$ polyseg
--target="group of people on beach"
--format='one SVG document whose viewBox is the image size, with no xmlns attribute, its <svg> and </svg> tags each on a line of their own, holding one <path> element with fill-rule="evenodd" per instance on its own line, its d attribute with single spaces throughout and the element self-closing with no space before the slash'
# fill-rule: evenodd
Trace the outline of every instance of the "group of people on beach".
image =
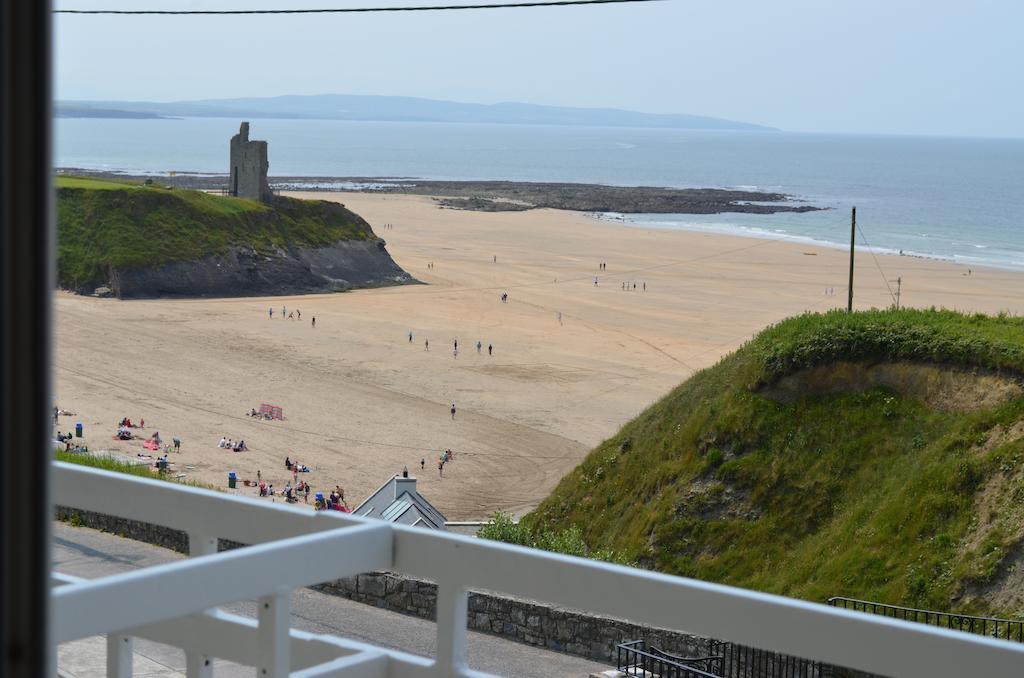
<svg viewBox="0 0 1024 678">
<path fill-rule="evenodd" d="M 458 340 L 457 338 L 453 340 L 453 358 L 457 359 L 459 354 Z M 482 341 L 478 340 L 475 345 L 477 354 L 482 354 L 483 346 Z M 414 333 L 410 330 L 407 335 L 408 343 L 412 343 L 414 339 Z M 424 351 L 430 351 L 430 344 L 429 339 L 424 339 Z M 493 356 L 494 345 L 489 343 L 487 347 L 488 355 Z"/>
<path fill-rule="evenodd" d="M 228 449 L 237 452 L 247 451 L 249 449 L 244 440 L 234 441 L 231 439 L 223 436 L 218 443 L 218 447 L 222 449 Z"/>
<path fill-rule="evenodd" d="M 623 281 L 622 284 L 622 291 L 633 289 L 631 290 L 636 290 L 638 289 L 636 281 L 631 282 L 627 282 Z M 646 283 L 645 280 L 642 284 L 642 291 L 646 291 Z"/>
<path fill-rule="evenodd" d="M 280 316 L 282 319 L 286 318 L 290 320 L 297 320 L 301 321 L 301 312 L 299 309 L 295 309 L 289 313 L 286 306 L 282 306 Z M 268 315 L 271 320 L 274 315 L 274 309 L 272 306 L 268 308 Z M 316 318 L 314 315 L 311 319 L 311 326 L 315 328 L 316 326 Z"/>
</svg>

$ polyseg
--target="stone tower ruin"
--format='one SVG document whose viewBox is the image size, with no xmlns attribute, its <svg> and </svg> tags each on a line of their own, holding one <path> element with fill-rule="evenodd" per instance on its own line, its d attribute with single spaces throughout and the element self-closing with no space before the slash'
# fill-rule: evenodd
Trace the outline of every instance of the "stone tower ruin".
<svg viewBox="0 0 1024 678">
<path fill-rule="evenodd" d="M 239 133 L 230 138 L 230 166 L 229 193 L 233 196 L 250 198 L 269 203 L 272 198 L 272 193 L 269 187 L 267 176 L 269 166 L 267 141 L 249 140 L 249 122 L 241 122 Z"/>
</svg>

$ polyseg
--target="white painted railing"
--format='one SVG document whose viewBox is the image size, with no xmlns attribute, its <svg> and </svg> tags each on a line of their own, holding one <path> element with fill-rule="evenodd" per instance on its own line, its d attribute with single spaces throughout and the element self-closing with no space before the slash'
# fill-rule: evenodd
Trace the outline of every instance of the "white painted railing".
<svg viewBox="0 0 1024 678">
<path fill-rule="evenodd" d="M 729 587 L 450 534 L 390 524 L 333 512 L 312 513 L 307 510 L 164 482 L 54 462 L 53 495 L 60 505 L 138 520 L 186 531 L 194 558 L 94 580 L 55 575 L 52 637 L 57 644 L 103 633 L 108 637 L 108 677 L 131 676 L 131 638 L 145 638 L 185 649 L 189 677 L 212 676 L 210 656 L 256 667 L 256 676 L 350 677 L 483 676 L 466 668 L 467 591 L 486 590 L 734 642 L 883 675 L 944 677 L 1024 675 L 1024 645 Z M 336 637 L 311 634 L 290 628 L 288 605 L 290 590 L 372 570 L 387 570 L 437 582 L 437 657 L 425 658 Z M 215 609 L 219 604 L 258 599 L 258 619 L 252 620 Z M 253 546 L 217 553 L 217 539 L 228 539 Z"/>
</svg>

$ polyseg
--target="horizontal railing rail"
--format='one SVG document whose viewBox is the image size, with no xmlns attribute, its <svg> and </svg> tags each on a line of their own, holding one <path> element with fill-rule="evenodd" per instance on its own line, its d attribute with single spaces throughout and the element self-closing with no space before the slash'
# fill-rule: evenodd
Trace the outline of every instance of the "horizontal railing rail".
<svg viewBox="0 0 1024 678">
<path fill-rule="evenodd" d="M 826 602 L 830 606 L 950 629 L 1024 643 L 1024 620 L 1014 620 L 1002 618 L 977 616 L 912 608 L 844 597 L 831 597 Z"/>
<path fill-rule="evenodd" d="M 62 586 L 54 590 L 57 637 L 64 641 L 99 633 L 131 635 L 133 627 L 152 624 L 164 607 L 167 619 L 194 611 L 200 603 L 213 608 L 229 594 L 188 597 L 188 604 L 172 602 L 169 596 L 146 598 L 156 613 L 144 615 L 133 609 L 131 595 L 146 596 L 149 589 L 161 587 L 168 576 L 214 584 L 230 571 L 234 579 L 252 578 L 253 584 L 232 584 L 230 596 L 257 597 L 260 602 L 257 629 L 263 629 L 260 656 L 254 660 L 273 677 L 287 672 L 287 594 L 290 589 L 316 579 L 323 581 L 353 573 L 355 567 L 390 570 L 437 582 L 437 653 L 429 668 L 409 668 L 401 661 L 384 657 L 385 675 L 469 676 L 465 658 L 467 590 L 487 590 L 663 628 L 674 629 L 864 671 L 892 676 L 1012 675 L 1024 664 L 1024 645 L 762 593 L 468 537 L 368 520 L 345 514 L 319 513 L 198 488 L 55 462 L 52 475 L 53 495 L 60 505 L 142 521 L 185 531 L 198 558 L 142 570 L 132 575 Z M 346 544 L 363 544 L 369 550 L 363 561 L 329 558 L 290 558 L 287 544 L 311 544 L 323 540 L 335 554 L 352 551 Z M 217 538 L 264 545 L 216 553 Z M 105 601 L 86 615 L 84 601 Z M 279 566 L 277 582 L 268 580 L 276 560 Z M 340 667 L 336 675 L 356 675 Z"/>
</svg>

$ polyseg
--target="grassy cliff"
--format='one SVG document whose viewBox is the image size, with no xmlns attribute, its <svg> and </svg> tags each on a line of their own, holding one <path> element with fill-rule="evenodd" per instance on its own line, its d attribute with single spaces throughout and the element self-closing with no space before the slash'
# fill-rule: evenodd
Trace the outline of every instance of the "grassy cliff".
<svg viewBox="0 0 1024 678">
<path fill-rule="evenodd" d="M 324 247 L 341 240 L 366 240 L 374 238 L 371 228 L 363 219 L 336 203 L 278 198 L 270 205 L 246 199 L 213 195 L 193 190 L 165 188 L 134 183 L 61 176 L 57 178 L 56 214 L 57 218 L 58 282 L 63 287 L 75 290 L 104 281 L 112 269 L 155 266 L 176 261 L 193 261 L 212 254 L 222 254 L 232 247 L 245 247 L 261 253 L 296 247 Z"/>
<path fill-rule="evenodd" d="M 610 549 L 656 570 L 819 601 L 835 594 L 940 609 L 1016 614 L 1024 612 L 1024 389 L 1024 319 L 928 311 L 901 310 L 800 316 L 770 328 L 713 367 L 699 372 L 595 449 L 524 522 L 533 530 L 579 529 L 590 549 Z"/>
</svg>

